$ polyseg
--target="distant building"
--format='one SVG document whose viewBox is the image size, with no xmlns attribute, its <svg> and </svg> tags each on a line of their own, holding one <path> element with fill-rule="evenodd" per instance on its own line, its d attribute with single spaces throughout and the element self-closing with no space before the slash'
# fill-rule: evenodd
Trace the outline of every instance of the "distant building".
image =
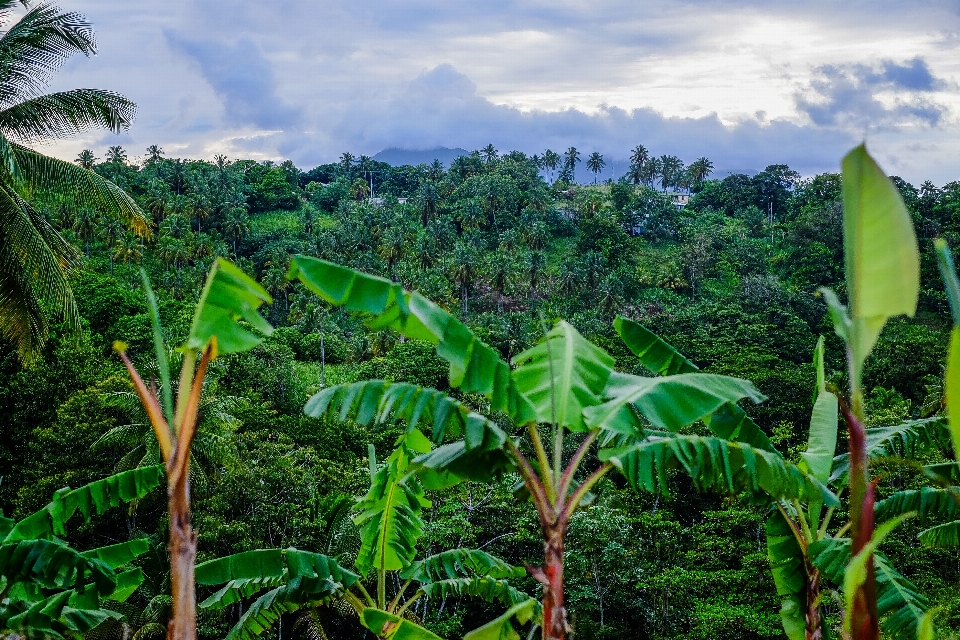
<svg viewBox="0 0 960 640">
<path fill-rule="evenodd" d="M 688 204 L 690 197 L 690 193 L 668 191 L 665 195 L 669 196 L 674 204 L 679 208 L 677 209 L 682 209 Z"/>
<path fill-rule="evenodd" d="M 379 197 L 367 197 L 367 203 L 372 205 L 379 206 L 383 206 L 385 202 L 385 198 Z M 403 198 L 397 198 L 398 204 L 406 204 L 409 199 L 405 197 Z"/>
</svg>

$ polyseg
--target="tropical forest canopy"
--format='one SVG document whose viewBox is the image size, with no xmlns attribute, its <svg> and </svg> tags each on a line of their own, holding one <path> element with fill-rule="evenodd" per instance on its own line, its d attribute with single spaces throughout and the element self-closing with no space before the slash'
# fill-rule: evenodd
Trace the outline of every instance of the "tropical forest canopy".
<svg viewBox="0 0 960 640">
<path fill-rule="evenodd" d="M 690 164 L 635 148 L 631 171 L 617 182 L 571 183 L 580 153 L 500 154 L 491 146 L 443 165 L 393 166 L 345 153 L 339 162 L 303 170 L 290 162 L 172 159 L 154 145 L 141 164 L 131 163 L 124 148 L 111 147 L 103 159 L 86 150 L 76 162 L 124 189 L 147 215 L 152 231 L 146 236 L 98 210 L 40 198 L 34 207 L 83 254 L 70 282 L 82 322 L 78 333 L 49 308 L 50 334 L 39 358 L 25 366 L 12 345 L 4 342 L 0 384 L 5 436 L 0 444 L 0 507 L 16 521 L 44 507 L 55 492 L 136 468 L 155 469 L 164 457 L 113 343 L 119 340 L 148 385 L 162 377 L 142 271 L 151 284 L 165 344 L 185 345 L 207 274 L 218 258 L 227 258 L 273 297 L 260 311 L 275 330 L 256 347 L 213 359 L 203 382 L 192 461 L 193 527 L 198 533 L 198 563 L 257 549 L 303 549 L 325 554 L 354 571 L 377 564 L 362 543 L 363 509 L 372 508 L 371 472 L 406 469 L 422 444 L 396 445 L 406 431 L 403 421 L 382 423 L 337 411 L 303 412 L 308 399 L 324 388 L 376 378 L 450 392 L 474 411 L 492 410 L 481 394 L 450 389 L 449 367 L 428 341 L 404 338 L 387 324 L 371 328 L 288 276 L 294 255 L 311 256 L 383 278 L 420 293 L 459 319 L 506 362 L 542 341 L 559 318 L 611 355 L 617 373 L 652 375 L 613 326 L 618 316 L 637 322 L 688 358 L 693 371 L 751 380 L 764 402 L 740 404 L 789 463 L 804 460 L 818 383 L 814 349 L 823 336 L 823 388 L 847 388 L 846 354 L 819 288 L 829 287 L 846 299 L 842 185 L 839 173 L 802 178 L 784 165 L 715 179 L 705 157 Z M 565 555 L 567 615 L 579 638 L 783 638 L 782 601 L 768 551 L 770 506 L 704 489 L 684 473 L 670 472 L 664 491 L 638 492 L 624 476 L 604 476 L 569 522 Z M 890 318 L 863 369 L 866 427 L 877 429 L 943 413 L 943 373 L 952 320 L 932 240 L 960 245 L 960 183 L 913 185 L 893 177 L 916 231 L 920 252 L 920 288 L 916 315 Z M 405 486 L 419 530 L 418 558 L 450 549 L 479 549 L 509 564 L 483 566 L 530 595 L 541 587 L 519 567 L 540 563 L 544 547 L 536 512 L 516 498 L 518 475 L 509 473 L 438 489 Z M 145 578 L 136 593 L 112 607 L 126 617 L 97 625 L 90 637 L 126 637 L 124 629 L 163 636 L 168 592 L 167 511 L 161 490 L 62 531 L 71 546 L 84 550 L 146 537 L 150 548 L 134 562 Z M 916 535 L 931 525 L 919 518 L 902 524 L 883 543 L 882 550 L 949 628 L 960 629 L 956 550 L 921 545 Z M 409 608 L 413 620 L 443 638 L 456 638 L 501 614 L 504 609 L 450 590 L 430 592 L 429 568 L 401 575 L 425 584 L 425 596 Z M 298 637 L 361 638 L 366 632 L 345 604 L 286 614 L 268 632 Z M 200 610 L 200 637 L 222 638 L 250 605 L 250 592 L 227 605 Z M 879 499 L 928 484 L 913 468 L 873 461 Z M 926 464 L 944 461 L 938 448 L 906 439 L 899 453 Z M 828 628 L 840 629 L 843 597 L 825 589 L 822 604 Z M 218 589 L 208 569 L 198 600 Z M 168 365 L 177 372 L 186 352 L 170 350 Z M 605 166 L 601 155 L 584 158 L 594 175 Z M 701 422 L 680 431 L 692 436 L 710 434 Z M 843 428 L 833 456 L 848 451 Z"/>
</svg>

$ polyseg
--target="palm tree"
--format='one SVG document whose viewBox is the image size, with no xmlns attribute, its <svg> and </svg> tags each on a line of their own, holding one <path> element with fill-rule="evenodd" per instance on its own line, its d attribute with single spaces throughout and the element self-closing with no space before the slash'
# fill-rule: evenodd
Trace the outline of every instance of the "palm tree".
<svg viewBox="0 0 960 640">
<path fill-rule="evenodd" d="M 644 164 L 636 164 L 634 163 L 630 165 L 628 172 L 628 177 L 635 186 L 645 181 Z"/>
<path fill-rule="evenodd" d="M 92 150 L 84 149 L 78 156 L 75 161 L 78 165 L 84 169 L 92 171 L 95 164 L 98 159 L 95 155 Z"/>
<path fill-rule="evenodd" d="M 125 232 L 117 237 L 113 247 L 113 257 L 126 263 L 132 260 L 138 264 L 143 257 L 144 253 L 144 246 L 139 237 L 134 234 Z"/>
<path fill-rule="evenodd" d="M 461 291 L 462 308 L 463 318 L 467 317 L 469 308 L 468 303 L 469 292 L 477 276 L 477 253 L 475 249 L 466 243 L 458 243 L 454 250 L 453 260 L 450 269 L 450 275 Z"/>
<path fill-rule="evenodd" d="M 714 167 L 712 162 L 705 157 L 701 157 L 692 163 L 689 167 L 689 172 L 694 186 L 699 187 L 713 171 Z"/>
<path fill-rule="evenodd" d="M 344 152 L 341 156 L 339 162 L 340 167 L 342 175 L 343 175 L 349 178 L 353 166 L 353 162 L 355 158 L 350 152 Z"/>
<path fill-rule="evenodd" d="M 154 144 L 147 147 L 146 151 L 147 157 L 145 164 L 152 164 L 157 162 L 161 160 L 164 153 L 163 149 L 157 145 Z"/>
<path fill-rule="evenodd" d="M 667 187 L 676 185 L 684 170 L 683 163 L 678 157 L 669 155 L 664 155 L 659 158 L 661 185 L 665 192 Z"/>
<path fill-rule="evenodd" d="M 100 216 L 96 210 L 88 207 L 83 207 L 74 214 L 71 225 L 73 231 L 77 234 L 78 238 L 84 242 L 86 256 L 90 258 L 90 242 L 96 233 L 100 222 Z"/>
<path fill-rule="evenodd" d="M 107 161 L 115 165 L 126 165 L 128 158 L 126 151 L 120 145 L 109 147 L 107 155 Z"/>
<path fill-rule="evenodd" d="M 594 182 L 596 185 L 597 179 L 597 175 L 606 165 L 605 161 L 602 155 L 597 152 L 594 152 L 587 158 L 586 165 L 589 170 L 595 174 Z"/>
<path fill-rule="evenodd" d="M 41 4 L 28 11 L 0 36 L 0 161 L 0 299 L 0 333 L 13 343 L 22 361 L 34 360 L 45 342 L 49 323 L 41 309 L 41 300 L 65 320 L 68 329 L 79 329 L 79 319 L 68 276 L 78 265 L 79 254 L 32 206 L 30 197 L 48 195 L 68 211 L 86 206 L 120 219 L 142 234 L 148 233 L 147 219 L 130 197 L 115 185 L 87 169 L 37 153 L 26 145 L 50 138 L 61 138 L 97 127 L 117 131 L 129 128 L 136 106 L 118 93 L 93 89 L 82 89 L 43 94 L 43 90 L 62 62 L 78 52 L 88 56 L 96 52 L 91 26 L 79 13 L 64 13 L 51 4 Z M 14 0 L 0 0 L 3 21 L 11 19 Z"/>
<path fill-rule="evenodd" d="M 551 183 L 553 182 L 554 172 L 558 168 L 561 158 L 559 154 L 549 149 L 544 152 L 543 159 L 543 164 L 545 168 L 550 170 Z"/>
<path fill-rule="evenodd" d="M 662 167 L 659 159 L 655 158 L 650 158 L 642 167 L 642 173 L 641 173 L 643 182 L 649 186 L 652 186 L 661 173 Z"/>
<path fill-rule="evenodd" d="M 498 153 L 496 148 L 492 144 L 488 144 L 480 151 L 484 159 L 485 163 L 492 163 L 498 159 Z"/>
<path fill-rule="evenodd" d="M 571 182 L 575 176 L 576 164 L 581 161 L 579 152 L 576 148 L 571 146 L 564 154 L 564 170 L 570 177 Z"/>
<path fill-rule="evenodd" d="M 649 151 L 642 145 L 637 145 L 633 150 L 630 157 L 631 165 L 642 167 L 650 158 Z"/>
</svg>

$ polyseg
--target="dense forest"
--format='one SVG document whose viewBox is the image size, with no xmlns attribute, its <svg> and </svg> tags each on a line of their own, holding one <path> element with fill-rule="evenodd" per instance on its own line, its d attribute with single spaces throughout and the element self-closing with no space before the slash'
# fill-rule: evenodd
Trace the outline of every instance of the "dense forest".
<svg viewBox="0 0 960 640">
<path fill-rule="evenodd" d="M 0 444 L 0 508 L 17 520 L 43 507 L 57 491 L 162 461 L 158 445 L 113 343 L 119 339 L 144 378 L 158 377 L 153 327 L 140 269 L 152 284 L 166 341 L 184 343 L 208 272 L 218 257 L 229 258 L 274 298 L 261 312 L 276 330 L 257 347 L 213 360 L 203 388 L 193 463 L 193 525 L 199 535 L 199 562 L 253 549 L 294 547 L 328 554 L 347 567 L 362 553 L 353 504 L 366 493 L 377 461 L 390 461 L 403 425 L 304 414 L 308 397 L 329 386 L 377 378 L 449 391 L 448 365 L 426 341 L 405 339 L 390 328 L 373 329 L 287 278 L 293 255 L 312 256 L 385 278 L 425 296 L 458 318 L 507 362 L 536 344 L 561 317 L 614 357 L 617 372 L 650 375 L 613 329 L 617 316 L 635 321 L 662 338 L 704 372 L 753 381 L 766 401 L 740 404 L 788 461 L 801 461 L 817 394 L 816 344 L 824 337 L 826 384 L 843 389 L 848 381 L 844 343 L 836 335 L 820 287 L 829 287 L 845 298 L 842 186 L 839 173 L 803 178 L 782 164 L 758 173 L 711 179 L 709 161 L 701 158 L 685 170 L 678 159 L 635 150 L 632 171 L 622 179 L 593 185 L 570 182 L 580 154 L 500 154 L 491 146 L 444 165 L 393 166 L 345 153 L 340 161 L 303 171 L 290 162 L 169 159 L 154 145 L 142 163 L 131 163 L 124 149 L 112 146 L 102 161 L 87 150 L 76 161 L 128 192 L 150 219 L 150 233 L 137 233 L 95 209 L 40 199 L 36 209 L 84 255 L 71 283 L 82 325 L 78 333 L 50 314 L 50 336 L 37 360 L 27 364 L 5 343 L 0 382 L 5 436 Z M 567 607 L 577 638 L 782 638 L 781 603 L 771 572 L 765 526 L 770 508 L 697 487 L 686 474 L 672 473 L 665 493 L 637 491 L 620 476 L 605 477 L 570 521 L 566 547 Z M 921 282 L 917 314 L 889 320 L 863 370 L 866 424 L 873 429 L 942 414 L 944 366 L 952 321 L 933 246 L 935 237 L 960 242 L 960 183 L 914 185 L 892 178 L 910 213 L 919 240 Z M 510 474 L 425 492 L 419 550 L 424 555 L 457 548 L 481 549 L 516 566 L 537 563 L 544 549 L 536 513 L 515 497 L 518 476 Z M 105 622 L 87 636 L 119 639 L 163 634 L 164 594 L 169 593 L 166 505 L 159 490 L 69 529 L 65 538 L 80 550 L 147 536 L 151 550 L 136 560 L 147 579 L 122 606 L 123 623 Z M 922 545 L 916 535 L 930 525 L 919 520 L 903 523 L 883 542 L 883 550 L 951 628 L 960 628 L 959 565 L 955 551 Z M 424 599 L 411 609 L 419 622 L 444 638 L 458 638 L 503 610 L 453 593 Z M 360 638 L 366 633 L 340 606 L 281 618 L 277 637 Z M 879 497 L 924 484 L 914 471 L 880 460 L 874 463 Z M 238 621 L 243 603 L 198 613 L 200 637 L 220 638 Z M 843 599 L 827 591 L 822 604 L 830 625 L 839 629 Z M 908 446 L 921 464 L 943 461 L 936 447 Z M 540 587 L 533 577 L 511 579 L 514 587 L 535 595 Z M 460 392 L 460 400 L 483 412 L 483 397 Z M 604 160 L 594 153 L 587 168 L 598 173 Z M 182 352 L 168 354 L 178 369 Z M 846 452 L 845 430 L 836 452 Z M 201 585 L 200 600 L 214 591 Z"/>
</svg>

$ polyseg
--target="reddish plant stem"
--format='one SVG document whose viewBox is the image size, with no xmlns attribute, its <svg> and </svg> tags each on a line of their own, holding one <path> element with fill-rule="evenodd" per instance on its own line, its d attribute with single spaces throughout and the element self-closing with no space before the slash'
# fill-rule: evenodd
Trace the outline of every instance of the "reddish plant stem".
<svg viewBox="0 0 960 640">
<path fill-rule="evenodd" d="M 820 595 L 820 572 L 814 568 L 807 562 L 806 571 L 807 575 L 806 586 L 806 595 L 807 611 L 805 617 L 805 632 L 806 640 L 823 640 L 822 620 L 819 601 Z"/>
<path fill-rule="evenodd" d="M 869 479 L 869 472 L 865 429 L 860 421 L 845 403 L 841 401 L 840 405 L 848 429 L 850 458 L 851 531 L 852 547 L 851 552 L 853 557 L 864 549 L 871 540 L 874 530 L 874 491 Z M 872 556 L 866 563 L 866 580 L 854 595 L 853 608 L 851 614 L 850 629 L 855 640 L 879 640 L 880 636 L 877 603 L 875 567 Z"/>
</svg>

